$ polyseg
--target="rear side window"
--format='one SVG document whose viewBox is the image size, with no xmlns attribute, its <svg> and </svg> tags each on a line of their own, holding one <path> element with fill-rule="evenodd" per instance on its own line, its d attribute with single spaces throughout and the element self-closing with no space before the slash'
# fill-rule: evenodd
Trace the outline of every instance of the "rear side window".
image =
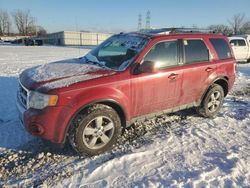
<svg viewBox="0 0 250 188">
<path fill-rule="evenodd" d="M 209 39 L 213 46 L 216 51 L 216 52 L 218 55 L 219 59 L 227 59 L 232 57 L 231 51 L 229 45 L 228 47 L 228 43 L 223 39 L 218 39 L 212 38 L 214 39 Z"/>
<path fill-rule="evenodd" d="M 246 44 L 244 40 L 238 40 L 238 45 L 241 46 L 246 46 Z"/>
<path fill-rule="evenodd" d="M 200 62 L 209 61 L 209 52 L 205 44 L 202 40 L 198 39 L 194 39 L 190 40 L 183 40 L 185 56 L 185 63 L 187 64 L 196 63 Z"/>
</svg>

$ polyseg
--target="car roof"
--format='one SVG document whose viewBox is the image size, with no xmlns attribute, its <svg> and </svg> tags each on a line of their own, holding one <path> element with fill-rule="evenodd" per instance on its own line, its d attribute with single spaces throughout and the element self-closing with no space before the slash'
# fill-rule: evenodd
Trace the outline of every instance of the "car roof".
<svg viewBox="0 0 250 188">
<path fill-rule="evenodd" d="M 245 40 L 245 38 L 240 36 L 231 36 L 233 37 L 228 37 L 229 40 L 234 40 L 232 39 L 239 40 Z"/>
<path fill-rule="evenodd" d="M 131 34 L 149 38 L 153 39 L 154 38 L 159 38 L 169 36 L 176 36 L 191 37 L 189 36 L 196 37 L 213 37 L 226 38 L 225 36 L 219 33 L 216 33 L 210 30 L 205 29 L 189 28 L 163 28 L 159 29 L 156 29 L 144 30 L 137 32 L 131 32 L 126 34 Z"/>
</svg>

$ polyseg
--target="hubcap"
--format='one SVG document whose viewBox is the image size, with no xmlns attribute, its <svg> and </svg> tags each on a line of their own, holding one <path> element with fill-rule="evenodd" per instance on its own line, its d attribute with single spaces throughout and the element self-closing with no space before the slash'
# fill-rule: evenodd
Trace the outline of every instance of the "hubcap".
<svg viewBox="0 0 250 188">
<path fill-rule="evenodd" d="M 83 141 L 86 146 L 90 149 L 99 149 L 103 147 L 112 139 L 114 132 L 114 122 L 109 118 L 105 116 L 98 116 L 90 121 L 85 128 L 83 132 Z"/>
<path fill-rule="evenodd" d="M 212 93 L 209 100 L 208 105 L 208 110 L 213 113 L 214 112 L 217 110 L 220 105 L 221 101 L 220 100 L 221 95 L 219 91 L 216 91 Z"/>
</svg>

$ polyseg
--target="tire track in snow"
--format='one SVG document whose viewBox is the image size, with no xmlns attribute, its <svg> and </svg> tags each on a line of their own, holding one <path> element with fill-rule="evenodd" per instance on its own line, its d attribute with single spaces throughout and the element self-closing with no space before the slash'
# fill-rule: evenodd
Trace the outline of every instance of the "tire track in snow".
<svg viewBox="0 0 250 188">
<path fill-rule="evenodd" d="M 53 185 L 65 178 L 69 178 L 77 185 L 84 184 L 84 179 L 89 176 L 93 175 L 94 170 L 103 165 L 107 162 L 113 159 L 128 155 L 130 155 L 131 151 L 151 143 L 150 138 L 155 135 L 158 137 L 169 135 L 167 142 L 170 146 L 165 148 L 166 152 L 162 151 L 156 163 L 171 165 L 171 158 L 176 158 L 175 155 L 168 155 L 170 148 L 174 149 L 176 147 L 182 150 L 194 141 L 198 142 L 199 151 L 202 151 L 202 148 L 207 141 L 203 138 L 209 139 L 213 143 L 209 146 L 213 145 L 224 148 L 225 141 L 219 139 L 216 130 L 220 129 L 219 133 L 227 128 L 226 126 L 219 127 L 215 126 L 216 121 L 212 120 L 207 123 L 205 128 L 201 122 L 204 122 L 204 118 L 197 117 L 195 118 L 187 118 L 189 113 L 193 114 L 191 110 L 187 114 L 181 115 L 163 116 L 140 123 L 134 126 L 131 130 L 127 130 L 127 133 L 115 150 L 92 158 L 84 157 L 75 157 L 74 154 L 67 151 L 62 151 L 58 153 L 53 153 L 51 148 L 46 148 L 40 143 L 32 143 L 39 149 L 30 153 L 24 153 L 24 160 L 22 157 L 22 153 L 15 158 L 19 158 L 15 167 L 15 160 L 9 160 L 9 163 L 5 161 L 4 162 L 8 167 L 4 169 L 8 179 L 4 182 L 8 185 L 35 185 L 37 186 L 42 184 Z M 214 183 L 218 182 L 221 186 L 225 180 L 215 181 L 212 177 L 208 175 L 209 173 L 213 174 L 215 172 L 212 169 L 208 168 L 203 176 L 211 179 Z M 11 151 L 2 155 L 4 159 L 8 160 L 18 153 Z M 150 172 L 150 164 L 148 164 L 149 170 L 144 169 L 146 173 L 142 174 L 142 176 L 151 177 Z M 177 161 L 173 161 L 174 166 L 171 168 L 175 168 L 182 165 L 182 163 L 178 164 Z M 203 184 L 202 182 L 204 178 L 202 178 L 195 181 L 198 185 Z M 14 167 L 19 173 L 15 174 L 11 170 Z M 107 184 L 107 182 L 97 180 L 102 185 Z M 144 183 L 140 180 L 137 180 L 137 184 Z M 160 167 L 156 165 L 156 169 L 160 170 Z M 182 161 L 185 159 L 179 158 L 178 161 Z M 31 147 L 26 145 L 22 148 L 25 150 L 25 147 Z M 176 157 L 180 157 L 182 155 L 177 154 Z M 228 136 L 229 129 L 225 134 Z M 155 122 L 153 127 L 151 121 Z M 158 161 L 165 161 L 165 163 L 161 163 Z M 19 165 L 22 171 L 18 170 Z M 165 156 L 169 156 L 170 158 L 165 158 Z M 11 173 L 7 174 L 9 169 Z M 27 174 L 28 170 L 32 172 Z M 39 157 L 43 152 L 43 156 Z M 12 175 L 14 178 L 8 177 Z M 195 123 L 198 125 L 191 125 Z M 189 141 L 190 138 L 194 140 Z M 124 148 L 124 142 L 126 146 Z M 52 158 L 58 158 L 56 160 Z M 50 153 L 49 156 L 46 154 Z M 211 129 L 209 133 L 209 128 Z"/>
<path fill-rule="evenodd" d="M 26 149 L 30 143 L 24 146 L 24 148 L 20 147 L 21 153 L 14 151 L 10 151 L 3 154 L 0 163 L 4 165 L 0 173 L 5 172 L 5 176 L 1 178 L 6 184 L 13 185 L 39 185 L 45 182 L 51 183 L 56 179 L 61 179 L 65 176 L 69 177 L 70 174 L 76 171 L 80 171 L 80 180 L 82 175 L 81 169 L 87 169 L 90 164 L 96 168 L 103 163 L 111 159 L 131 152 L 131 149 L 138 147 L 137 143 L 132 141 L 138 139 L 149 131 L 153 132 L 157 131 L 155 127 L 150 126 L 146 129 L 140 125 L 140 126 L 127 130 L 126 136 L 121 139 L 120 143 L 111 153 L 107 153 L 93 158 L 83 157 L 74 157 L 75 153 L 71 151 L 64 151 L 53 154 L 53 148 L 47 147 L 40 142 L 34 143 L 33 144 L 37 150 L 29 152 L 21 151 Z M 182 119 L 176 116 L 167 120 L 165 125 L 169 128 L 170 122 L 179 121 Z M 68 165 L 73 163 L 75 167 L 69 170 Z M 140 144 L 142 145 L 148 142 L 142 139 Z M 64 172 L 64 168 L 68 168 L 69 172 Z M 126 143 L 126 147 L 123 146 L 124 142 Z M 68 159 L 67 154 L 71 157 Z M 91 173 L 91 170 L 87 172 L 87 173 Z"/>
</svg>

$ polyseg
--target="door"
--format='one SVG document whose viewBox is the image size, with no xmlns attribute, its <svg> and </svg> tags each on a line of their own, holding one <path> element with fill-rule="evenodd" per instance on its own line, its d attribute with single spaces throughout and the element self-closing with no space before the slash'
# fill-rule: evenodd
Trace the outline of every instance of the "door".
<svg viewBox="0 0 250 188">
<path fill-rule="evenodd" d="M 184 105 L 185 104 L 191 104 L 194 102 L 199 100 L 208 86 L 209 84 L 210 77 L 215 77 L 216 75 L 216 64 L 212 62 L 209 61 L 210 57 L 210 53 L 203 40 L 199 39 L 184 39 L 183 42 L 184 57 L 183 72 L 183 82 L 181 92 L 180 104 Z"/>
<path fill-rule="evenodd" d="M 144 58 L 144 62 L 145 61 L 155 62 L 159 70 L 155 73 L 141 73 L 137 75 L 132 75 L 131 83 L 132 101 L 132 105 L 134 108 L 134 115 L 138 116 L 160 111 L 175 106 L 178 99 L 180 95 L 181 82 L 182 78 L 182 71 L 178 64 L 179 63 L 178 52 L 178 40 L 173 40 L 169 41 L 160 42 L 154 45 Z"/>
<path fill-rule="evenodd" d="M 238 60 L 244 60 L 248 59 L 248 47 L 246 43 L 245 39 L 232 39 L 230 42 L 230 43 L 232 46 L 233 52 L 234 50 L 235 58 Z"/>
</svg>

